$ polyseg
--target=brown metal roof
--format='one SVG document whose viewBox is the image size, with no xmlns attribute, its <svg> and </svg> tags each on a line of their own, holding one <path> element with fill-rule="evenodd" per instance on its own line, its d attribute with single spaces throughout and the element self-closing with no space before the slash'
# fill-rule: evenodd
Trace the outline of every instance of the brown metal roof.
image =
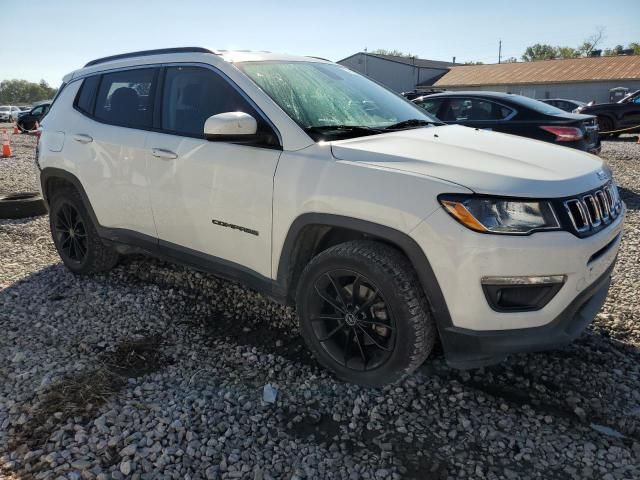
<svg viewBox="0 0 640 480">
<path fill-rule="evenodd" d="M 472 65 L 451 67 L 449 72 L 433 85 L 439 87 L 532 84 L 599 81 L 608 80 L 640 80 L 640 54 L 631 56 L 612 56 L 526 62 L 484 65 Z"/>
</svg>

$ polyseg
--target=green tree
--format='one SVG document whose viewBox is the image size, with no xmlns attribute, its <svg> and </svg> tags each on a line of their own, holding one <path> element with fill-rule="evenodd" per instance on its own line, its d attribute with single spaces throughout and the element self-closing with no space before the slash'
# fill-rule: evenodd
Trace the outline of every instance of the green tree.
<svg viewBox="0 0 640 480">
<path fill-rule="evenodd" d="M 640 43 L 638 42 L 631 42 L 633 43 L 629 43 L 628 48 L 633 50 L 635 55 L 640 55 Z"/>
<path fill-rule="evenodd" d="M 35 102 L 52 98 L 56 94 L 56 89 L 49 86 L 45 80 L 41 80 L 40 83 L 36 83 L 23 80 L 14 79 L 12 80 L 3 80 L 0 84 L 0 104 L 31 104 Z"/>
<path fill-rule="evenodd" d="M 370 52 L 368 53 L 376 54 L 394 56 L 412 58 L 412 57 L 416 57 L 416 55 L 409 53 L 404 52 L 397 50 L 377 49 Z"/>
<path fill-rule="evenodd" d="M 612 49 L 607 47 L 604 51 L 604 55 L 617 55 L 621 54 L 624 49 L 625 48 L 621 45 L 617 45 Z"/>
<path fill-rule="evenodd" d="M 542 60 L 548 60 L 556 58 L 557 54 L 556 48 L 551 45 L 545 44 L 541 44 L 537 43 L 527 48 L 522 56 L 522 60 L 526 61 L 526 62 Z"/>
<path fill-rule="evenodd" d="M 515 57 L 509 57 L 503 60 L 502 59 L 502 63 L 517 63 L 518 61 L 519 60 Z"/>
<path fill-rule="evenodd" d="M 556 58 L 568 59 L 569 58 L 576 58 L 580 56 L 580 54 L 576 49 L 571 47 L 566 46 L 564 47 L 556 47 Z"/>
</svg>

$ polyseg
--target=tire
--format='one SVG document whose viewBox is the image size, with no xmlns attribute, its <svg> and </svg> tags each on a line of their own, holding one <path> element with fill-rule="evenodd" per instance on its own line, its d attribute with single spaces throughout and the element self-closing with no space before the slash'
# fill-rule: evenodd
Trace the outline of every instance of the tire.
<svg viewBox="0 0 640 480">
<path fill-rule="evenodd" d="M 614 130 L 614 126 L 612 121 L 609 117 L 603 116 L 598 116 L 597 118 L 599 131 L 602 132 L 606 132 Z M 611 136 L 611 134 L 600 133 L 600 136 L 604 138 Z"/>
<path fill-rule="evenodd" d="M 302 273 L 296 296 L 297 309 L 302 336 L 319 363 L 344 381 L 371 387 L 377 387 L 397 382 L 420 366 L 432 351 L 436 341 L 437 329 L 420 283 L 408 259 L 395 248 L 373 241 L 352 241 L 329 248 L 311 260 Z"/>
<path fill-rule="evenodd" d="M 120 257 L 116 251 L 103 243 L 86 209 L 79 193 L 74 188 L 63 188 L 53 192 L 51 197 L 49 218 L 51 231 L 54 243 L 61 258 L 66 267 L 75 274 L 92 274 L 111 270 L 117 263 Z"/>
<path fill-rule="evenodd" d="M 46 206 L 40 194 L 36 192 L 21 192 L 9 194 L 0 195 L 0 218 L 7 219 L 15 219 L 39 216 L 46 213 Z"/>
</svg>

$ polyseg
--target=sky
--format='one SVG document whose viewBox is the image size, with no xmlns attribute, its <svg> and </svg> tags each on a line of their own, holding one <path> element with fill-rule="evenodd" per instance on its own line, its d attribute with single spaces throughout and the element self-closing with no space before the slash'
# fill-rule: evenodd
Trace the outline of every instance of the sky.
<svg viewBox="0 0 640 480">
<path fill-rule="evenodd" d="M 604 0 L 542 0 L 530 1 L 482 0 L 399 2 L 368 0 L 279 1 L 151 0 L 38 0 L 24 1 L 0 0 L 0 15 L 3 20 L 3 40 L 0 49 L 0 80 L 16 78 L 37 81 L 44 78 L 51 86 L 58 86 L 63 76 L 94 58 L 131 51 L 180 46 L 200 46 L 216 49 L 245 49 L 318 56 L 337 61 L 359 51 L 381 48 L 408 52 L 423 58 L 442 60 L 497 62 L 498 42 L 502 40 L 502 58 L 521 56 L 527 46 L 536 43 L 576 46 L 601 26 L 605 29 L 604 47 L 640 41 L 640 0 L 616 0 L 615 5 Z"/>
</svg>

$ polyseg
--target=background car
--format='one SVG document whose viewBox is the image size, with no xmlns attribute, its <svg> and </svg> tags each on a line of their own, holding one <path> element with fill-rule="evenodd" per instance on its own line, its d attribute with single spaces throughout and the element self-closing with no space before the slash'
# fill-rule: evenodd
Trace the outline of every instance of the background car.
<svg viewBox="0 0 640 480">
<path fill-rule="evenodd" d="M 19 116 L 16 123 L 18 127 L 22 132 L 26 132 L 34 130 L 36 121 L 39 123 L 49 110 L 51 103 L 46 101 L 46 103 L 42 103 L 34 107 L 28 112 L 24 114 Z"/>
<path fill-rule="evenodd" d="M 13 106 L 8 106 L 0 106 L 0 121 L 7 122 L 12 122 L 16 120 L 20 111 L 19 107 Z"/>
<path fill-rule="evenodd" d="M 578 108 L 579 113 L 594 115 L 597 117 L 600 132 L 604 136 L 616 136 L 622 133 L 635 133 L 640 132 L 640 89 L 628 95 L 616 103 L 595 104 Z M 627 129 L 625 132 L 605 133 L 622 129 Z"/>
<path fill-rule="evenodd" d="M 409 100 L 413 100 L 419 97 L 430 95 L 436 93 L 440 93 L 445 91 L 443 89 L 433 88 L 426 88 L 421 89 L 415 89 L 411 91 L 402 92 L 401 95 Z"/>
<path fill-rule="evenodd" d="M 565 99 L 559 99 L 540 99 L 539 101 L 543 102 L 558 108 L 564 111 L 569 112 L 577 113 L 576 111 L 579 107 L 586 106 L 586 102 L 579 101 L 575 100 Z"/>
<path fill-rule="evenodd" d="M 548 104 L 523 96 L 497 92 L 475 91 L 471 92 L 446 92 L 417 98 L 412 101 L 445 123 L 458 124 L 531 138 L 570 147 L 598 154 L 601 147 L 598 132 L 598 123 L 594 116 L 566 112 Z"/>
</svg>

